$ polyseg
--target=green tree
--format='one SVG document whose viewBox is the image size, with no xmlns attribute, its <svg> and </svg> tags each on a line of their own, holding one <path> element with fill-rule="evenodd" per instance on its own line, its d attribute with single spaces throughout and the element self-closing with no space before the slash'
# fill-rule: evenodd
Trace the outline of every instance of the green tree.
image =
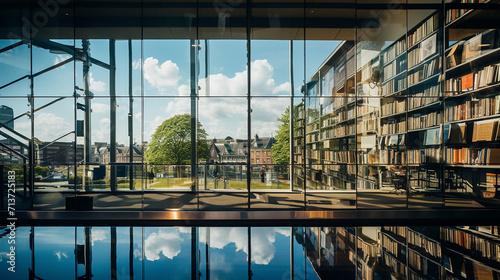
<svg viewBox="0 0 500 280">
<path fill-rule="evenodd" d="M 290 107 L 287 107 L 281 117 L 276 120 L 281 122 L 278 128 L 276 136 L 275 135 L 276 142 L 271 148 L 271 155 L 273 164 L 288 165 L 290 161 Z M 297 129 L 297 127 L 294 122 L 294 129 Z"/>
<path fill-rule="evenodd" d="M 177 165 L 177 177 L 181 178 L 181 164 L 190 164 L 191 156 L 191 117 L 188 113 L 181 115 L 176 115 L 164 121 L 156 129 L 145 153 L 145 158 L 148 164 L 166 164 Z M 200 122 L 198 122 L 197 136 L 198 138 L 198 159 L 208 159 L 209 151 L 208 142 L 206 141 L 207 135 Z"/>
<path fill-rule="evenodd" d="M 48 172 L 50 171 L 50 168 L 47 166 L 38 166 L 38 165 L 34 167 L 34 172 L 35 176 L 37 176 L 46 177 Z"/>
</svg>

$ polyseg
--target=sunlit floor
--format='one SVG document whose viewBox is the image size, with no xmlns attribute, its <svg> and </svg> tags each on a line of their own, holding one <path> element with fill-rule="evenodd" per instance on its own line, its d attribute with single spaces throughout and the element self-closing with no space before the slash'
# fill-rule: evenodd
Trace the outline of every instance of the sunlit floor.
<svg viewBox="0 0 500 280">
<path fill-rule="evenodd" d="M 309 191 L 305 196 L 303 192 L 277 191 L 254 191 L 249 194 L 244 191 L 201 191 L 197 193 L 185 191 L 120 191 L 116 192 L 104 191 L 86 193 L 78 193 L 78 196 L 93 196 L 93 210 L 142 210 L 151 211 L 174 210 L 218 210 L 222 211 L 251 209 L 252 210 L 323 210 L 346 209 L 385 209 L 408 208 L 428 209 L 439 208 L 498 208 L 500 204 L 494 199 L 485 200 L 470 195 L 459 193 L 412 193 L 408 196 L 405 192 L 376 191 L 326 192 Z M 33 210 L 45 211 L 50 210 L 62 211 L 66 209 L 66 198 L 75 196 L 73 191 L 51 191 L 37 190 L 34 195 L 33 204 Z M 16 202 L 18 209 L 29 209 L 29 199 L 18 198 Z"/>
</svg>

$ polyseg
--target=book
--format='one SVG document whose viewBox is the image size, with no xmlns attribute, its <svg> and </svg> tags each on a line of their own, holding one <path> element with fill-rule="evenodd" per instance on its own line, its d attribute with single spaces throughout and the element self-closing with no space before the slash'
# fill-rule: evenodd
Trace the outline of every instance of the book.
<svg viewBox="0 0 500 280">
<path fill-rule="evenodd" d="M 481 34 L 479 34 L 465 42 L 462 57 L 462 63 L 463 63 L 472 58 L 478 55 L 480 55 L 481 51 Z"/>
<path fill-rule="evenodd" d="M 432 128 L 434 129 L 430 129 L 425 132 L 424 145 L 437 145 L 441 142 L 440 141 L 441 128 Z"/>
<path fill-rule="evenodd" d="M 455 66 L 461 63 L 462 50 L 464 42 L 465 41 L 460 41 L 454 45 L 448 54 L 446 58 L 447 64 L 447 68 L 450 68 Z"/>
<path fill-rule="evenodd" d="M 493 119 L 495 120 L 488 120 L 475 122 L 473 128 L 473 135 L 472 142 L 487 141 L 492 141 L 496 140 L 497 136 L 498 119 Z"/>
<path fill-rule="evenodd" d="M 461 90 L 464 91 L 468 91 L 474 88 L 474 74 L 472 73 L 465 75 L 461 77 Z"/>
<path fill-rule="evenodd" d="M 450 126 L 449 137 L 449 144 L 461 144 L 466 143 L 467 137 L 466 139 L 467 126 L 464 122 L 459 124 L 447 124 Z"/>
</svg>

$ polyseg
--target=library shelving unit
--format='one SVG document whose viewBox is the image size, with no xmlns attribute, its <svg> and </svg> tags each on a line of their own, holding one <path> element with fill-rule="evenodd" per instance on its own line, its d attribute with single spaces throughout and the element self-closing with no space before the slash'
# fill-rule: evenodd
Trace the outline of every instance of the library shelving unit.
<svg viewBox="0 0 500 280">
<path fill-rule="evenodd" d="M 304 140 L 305 126 L 305 105 L 304 100 L 293 106 L 294 111 L 293 116 L 294 125 L 293 138 L 293 169 L 294 176 L 293 177 L 293 189 L 302 189 L 304 185 L 304 176 L 305 150 Z"/>
<path fill-rule="evenodd" d="M 498 234 L 493 234 L 481 231 L 479 227 L 441 227 L 441 239 L 444 246 L 443 253 L 443 266 L 445 269 L 445 274 L 452 279 L 496 279 L 500 274 L 500 239 Z"/>
<path fill-rule="evenodd" d="M 408 227 L 407 232 L 408 254 L 408 266 L 410 273 L 415 276 L 414 279 L 440 279 L 443 272 L 442 259 L 442 248 L 440 238 L 439 227 Z"/>
<path fill-rule="evenodd" d="M 345 41 L 337 48 L 316 73 L 311 80 L 315 82 L 313 86 L 308 88 L 306 95 L 306 130 L 305 134 L 306 152 L 306 188 L 314 190 L 355 190 L 355 161 L 354 157 L 356 128 L 355 118 L 356 112 L 355 91 L 354 58 L 355 60 L 353 42 Z"/>
<path fill-rule="evenodd" d="M 493 198 L 497 195 L 498 175 L 500 168 L 500 35 L 496 19 L 500 14 L 497 9 L 463 9 L 447 0 L 444 11 L 429 11 L 421 20 L 392 42 L 343 41 L 316 71 L 306 89 L 303 116 L 297 118 L 300 132 L 295 134 L 294 144 L 302 144 L 305 150 L 294 149 L 294 161 L 305 165 L 296 168 L 296 180 L 312 190 L 377 190 L 396 193 L 400 191 L 408 194 L 408 203 L 419 203 L 419 199 L 432 197 L 434 205 L 445 206 L 447 196 L 480 199 L 495 204 Z M 484 1 L 460 0 L 467 3 Z M 485 1 L 498 4 L 498 0 Z"/>
<path fill-rule="evenodd" d="M 383 226 L 380 233 L 381 251 L 381 260 L 384 265 L 389 268 L 392 272 L 391 279 L 408 279 L 407 252 L 407 245 L 406 241 L 407 229 L 406 227 L 396 226 Z"/>
<path fill-rule="evenodd" d="M 459 9 L 452 7 L 446 9 L 444 68 L 444 108 L 443 112 L 444 134 L 445 189 L 449 195 L 462 192 L 478 199 L 489 200 L 497 196 L 497 176 L 500 165 L 500 138 L 498 134 L 498 125 L 500 118 L 500 58 L 499 33 L 497 21 L 492 25 L 492 18 L 500 17 L 500 10 L 490 9 Z M 498 3 L 498 1 L 462 1 L 452 3 L 481 3 L 485 2 Z"/>
</svg>

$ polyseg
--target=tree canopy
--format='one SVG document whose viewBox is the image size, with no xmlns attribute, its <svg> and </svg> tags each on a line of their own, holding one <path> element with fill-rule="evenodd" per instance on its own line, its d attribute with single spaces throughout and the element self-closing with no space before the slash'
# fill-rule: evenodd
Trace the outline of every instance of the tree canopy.
<svg viewBox="0 0 500 280">
<path fill-rule="evenodd" d="M 189 164 L 191 159 L 191 116 L 188 114 L 184 114 L 180 115 L 176 115 L 164 121 L 156 129 L 145 153 L 145 158 L 148 164 L 171 164 L 175 165 L 184 164 Z M 198 159 L 207 159 L 209 155 L 209 148 L 206 139 L 208 135 L 202 127 L 201 123 L 198 121 L 197 136 Z"/>
<path fill-rule="evenodd" d="M 276 136 L 275 135 L 276 142 L 271 148 L 271 155 L 273 164 L 284 165 L 289 164 L 290 160 L 290 107 L 287 107 L 280 118 L 276 119 L 281 122 L 278 128 Z"/>
</svg>

